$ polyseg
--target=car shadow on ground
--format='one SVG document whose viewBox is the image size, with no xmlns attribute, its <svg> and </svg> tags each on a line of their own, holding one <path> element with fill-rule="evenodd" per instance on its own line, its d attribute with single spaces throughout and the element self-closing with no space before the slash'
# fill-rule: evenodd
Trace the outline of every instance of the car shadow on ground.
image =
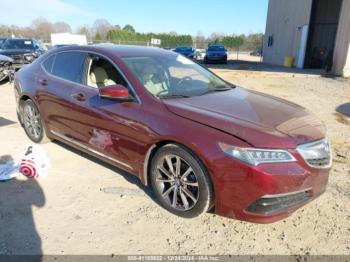
<svg viewBox="0 0 350 262">
<path fill-rule="evenodd" d="M 63 147 L 68 150 L 85 158 L 112 171 L 113 172 L 120 175 L 127 181 L 130 183 L 135 185 L 141 190 L 150 198 L 158 204 L 160 204 L 159 203 L 151 188 L 142 184 L 139 178 L 127 172 L 116 167 L 97 158 L 68 145 L 56 140 L 52 142 Z M 122 195 L 123 191 L 124 190 L 113 190 L 113 188 L 108 190 L 107 191 L 111 193 L 116 192 L 116 193 L 120 192 Z"/>
<path fill-rule="evenodd" d="M 5 80 L 0 81 L 0 86 L 4 85 L 9 82 L 6 78 Z"/>
<path fill-rule="evenodd" d="M 42 261 L 42 250 L 41 239 L 35 225 L 32 209 L 33 206 L 39 207 L 43 207 L 46 201 L 44 193 L 41 187 L 35 179 L 19 179 L 15 178 L 5 181 L 0 181 L 0 254 L 0 261 L 2 256 L 21 255 L 27 261 Z M 0 156 L 1 164 L 5 164 L 5 161 L 13 160 L 12 157 L 7 155 L 8 156 Z M 26 256 L 30 254 L 30 258 Z M 18 257 L 21 262 L 20 257 Z"/>
</svg>

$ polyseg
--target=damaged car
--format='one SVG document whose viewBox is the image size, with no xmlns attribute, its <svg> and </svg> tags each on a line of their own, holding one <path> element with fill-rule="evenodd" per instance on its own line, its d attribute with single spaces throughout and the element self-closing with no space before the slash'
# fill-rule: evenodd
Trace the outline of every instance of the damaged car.
<svg viewBox="0 0 350 262">
<path fill-rule="evenodd" d="M 27 38 L 9 38 L 4 41 L 0 50 L 0 55 L 4 55 L 9 57 L 13 59 L 13 66 L 16 70 L 21 68 L 23 65 L 32 63 L 33 61 L 45 52 L 45 51 L 41 46 L 39 41 L 35 39 Z"/>
<path fill-rule="evenodd" d="M 180 217 L 193 218 L 211 210 L 221 216 L 258 223 L 268 223 L 283 219 L 325 192 L 332 163 L 332 155 L 324 124 L 304 108 L 288 101 L 231 84 L 207 69 L 180 54 L 157 48 L 126 46 L 96 46 L 64 47 L 50 51 L 16 73 L 14 84 L 18 117 L 27 135 L 32 141 L 39 143 L 49 140 L 58 140 L 104 161 L 138 177 L 143 184 L 151 187 L 163 207 Z"/>
<path fill-rule="evenodd" d="M 9 57 L 2 55 L 0 55 L 0 81 L 2 81 L 6 79 L 9 79 L 10 81 L 11 82 L 13 78 L 15 71 L 13 67 L 12 68 L 13 60 L 13 59 Z"/>
</svg>

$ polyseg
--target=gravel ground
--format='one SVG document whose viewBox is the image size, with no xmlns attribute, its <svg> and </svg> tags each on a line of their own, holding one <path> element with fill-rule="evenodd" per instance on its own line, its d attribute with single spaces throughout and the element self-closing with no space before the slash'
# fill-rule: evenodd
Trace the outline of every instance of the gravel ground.
<svg viewBox="0 0 350 262">
<path fill-rule="evenodd" d="M 238 68 L 231 65 L 217 66 L 212 69 L 227 80 L 248 88 L 272 94 L 295 102 L 307 108 L 324 121 L 328 128 L 328 134 L 333 146 L 334 166 L 330 176 L 329 187 L 325 194 L 284 220 L 273 224 L 261 225 L 246 223 L 209 214 L 190 220 L 183 219 L 170 214 L 155 203 L 149 190 L 143 188 L 135 178 L 97 160 L 57 143 L 43 145 L 53 163 L 49 176 L 29 181 L 23 178 L 18 178 L 6 183 L 0 183 L 0 254 L 103 254 L 253 254 L 320 254 L 324 255 L 341 254 L 350 254 L 350 118 L 336 111 L 338 107 L 350 102 L 350 82 L 342 79 L 325 78 L 312 74 L 308 75 L 296 70 L 295 72 L 284 72 L 280 69 L 263 71 L 263 67 L 253 68 L 249 65 L 241 64 Z M 15 108 L 12 85 L 2 83 L 0 101 L 0 158 L 5 156 L 17 159 L 30 143 L 18 123 L 7 123 L 4 119 L 16 122 Z"/>
</svg>

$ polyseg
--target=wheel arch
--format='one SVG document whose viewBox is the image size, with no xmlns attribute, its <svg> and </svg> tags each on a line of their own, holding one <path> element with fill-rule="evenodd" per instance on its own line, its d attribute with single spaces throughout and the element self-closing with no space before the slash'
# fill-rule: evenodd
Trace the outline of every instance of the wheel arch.
<svg viewBox="0 0 350 262">
<path fill-rule="evenodd" d="M 144 162 L 144 166 L 143 175 L 141 176 L 141 180 L 144 185 L 147 186 L 151 185 L 150 179 L 151 175 L 150 176 L 151 163 L 153 159 L 153 158 L 157 151 L 167 145 L 176 145 L 181 147 L 189 153 L 198 161 L 199 161 L 199 165 L 205 170 L 203 171 L 207 173 L 207 175 L 210 185 L 210 189 L 212 196 L 212 201 L 209 207 L 208 206 L 208 211 L 210 212 L 214 211 L 216 198 L 215 189 L 213 178 L 210 172 L 210 171 L 206 165 L 204 160 L 204 156 L 199 155 L 189 146 L 183 143 L 173 140 L 163 140 L 157 142 L 150 146 L 147 152 L 146 157 Z"/>
<path fill-rule="evenodd" d="M 175 140 L 167 139 L 156 142 L 150 146 L 146 154 L 144 162 L 142 175 L 141 178 L 142 183 L 146 186 L 150 185 L 149 181 L 150 175 L 150 167 L 154 156 L 159 149 L 167 145 L 173 144 L 176 145 L 180 146 L 191 153 L 200 163 L 208 174 L 211 181 L 212 186 L 214 187 L 214 183 L 213 183 L 211 174 L 204 161 L 203 156 L 197 154 L 190 146 Z"/>
</svg>

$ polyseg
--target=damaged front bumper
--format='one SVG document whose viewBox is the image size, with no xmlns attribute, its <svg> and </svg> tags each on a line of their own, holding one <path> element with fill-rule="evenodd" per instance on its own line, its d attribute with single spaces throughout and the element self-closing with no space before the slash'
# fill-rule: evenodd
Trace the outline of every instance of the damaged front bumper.
<svg viewBox="0 0 350 262">
<path fill-rule="evenodd" d="M 11 81 L 12 81 L 15 73 L 15 67 L 13 66 L 13 62 L 14 62 L 12 58 L 6 56 L 0 55 L 0 81 L 2 81 L 6 79 L 8 79 Z"/>
</svg>

